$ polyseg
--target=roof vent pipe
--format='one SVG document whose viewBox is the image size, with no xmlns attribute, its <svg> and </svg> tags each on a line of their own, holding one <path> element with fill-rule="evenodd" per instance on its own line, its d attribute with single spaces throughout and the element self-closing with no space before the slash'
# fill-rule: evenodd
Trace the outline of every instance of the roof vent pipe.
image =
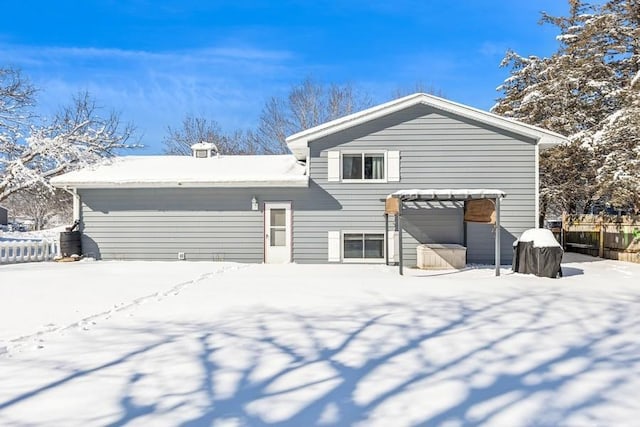
<svg viewBox="0 0 640 427">
<path fill-rule="evenodd" d="M 219 154 L 218 149 L 215 144 L 203 141 L 203 142 L 198 143 L 191 145 L 192 152 L 192 156 L 196 158 L 210 158 L 214 156 L 214 152 L 217 157 Z"/>
</svg>

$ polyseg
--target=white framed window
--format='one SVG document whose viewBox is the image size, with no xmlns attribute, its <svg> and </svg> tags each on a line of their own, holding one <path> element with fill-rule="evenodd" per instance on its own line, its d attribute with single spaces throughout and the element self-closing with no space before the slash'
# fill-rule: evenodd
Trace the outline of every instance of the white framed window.
<svg viewBox="0 0 640 427">
<path fill-rule="evenodd" d="M 364 183 L 371 182 L 396 182 L 400 181 L 400 151 L 354 151 L 350 150 L 340 151 L 327 151 L 327 181 L 332 182 Z"/>
<path fill-rule="evenodd" d="M 342 253 L 344 262 L 379 262 L 384 260 L 384 241 L 385 233 L 374 232 L 346 231 L 342 233 Z"/>
<path fill-rule="evenodd" d="M 384 181 L 386 177 L 385 168 L 385 157 L 384 153 L 342 153 L 342 181 L 369 181 L 373 180 L 380 181 Z"/>
</svg>

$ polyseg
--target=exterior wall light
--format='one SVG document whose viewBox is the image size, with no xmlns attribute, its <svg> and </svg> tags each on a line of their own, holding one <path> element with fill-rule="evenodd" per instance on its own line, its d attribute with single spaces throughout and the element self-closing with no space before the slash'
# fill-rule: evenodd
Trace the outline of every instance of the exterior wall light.
<svg viewBox="0 0 640 427">
<path fill-rule="evenodd" d="M 258 211 L 258 202 L 255 196 L 253 196 L 251 202 L 251 210 L 254 211 Z"/>
</svg>

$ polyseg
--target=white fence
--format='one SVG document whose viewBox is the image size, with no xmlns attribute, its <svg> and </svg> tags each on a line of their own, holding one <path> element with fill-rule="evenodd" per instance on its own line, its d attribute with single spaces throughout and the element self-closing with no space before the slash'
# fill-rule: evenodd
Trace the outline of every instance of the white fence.
<svg viewBox="0 0 640 427">
<path fill-rule="evenodd" d="M 0 241 L 0 264 L 30 262 L 47 261 L 52 260 L 58 255 L 59 249 L 59 245 L 57 241 L 53 240 L 17 240 L 15 241 Z"/>
</svg>

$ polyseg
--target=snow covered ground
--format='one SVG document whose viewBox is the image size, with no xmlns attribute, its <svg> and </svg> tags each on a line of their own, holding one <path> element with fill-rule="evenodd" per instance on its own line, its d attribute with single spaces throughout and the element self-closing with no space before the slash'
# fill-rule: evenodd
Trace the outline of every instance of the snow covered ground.
<svg viewBox="0 0 640 427">
<path fill-rule="evenodd" d="M 0 338 L 7 349 L 0 356 L 0 425 L 117 425 L 290 426 L 335 425 L 389 426 L 420 425 L 464 426 L 469 425 L 514 426 L 635 425 L 640 417 L 640 269 L 639 265 L 572 255 L 563 266 L 566 278 L 556 280 L 511 274 L 506 268 L 498 279 L 491 268 L 429 272 L 405 269 L 406 277 L 399 277 L 395 268 L 376 265 L 249 265 L 225 263 L 93 262 L 0 266 Z"/>
<path fill-rule="evenodd" d="M 46 230 L 22 232 L 16 231 L 0 231 L 0 242 L 4 241 L 27 240 L 58 239 L 60 232 L 64 231 L 69 226 L 60 226 Z"/>
</svg>

